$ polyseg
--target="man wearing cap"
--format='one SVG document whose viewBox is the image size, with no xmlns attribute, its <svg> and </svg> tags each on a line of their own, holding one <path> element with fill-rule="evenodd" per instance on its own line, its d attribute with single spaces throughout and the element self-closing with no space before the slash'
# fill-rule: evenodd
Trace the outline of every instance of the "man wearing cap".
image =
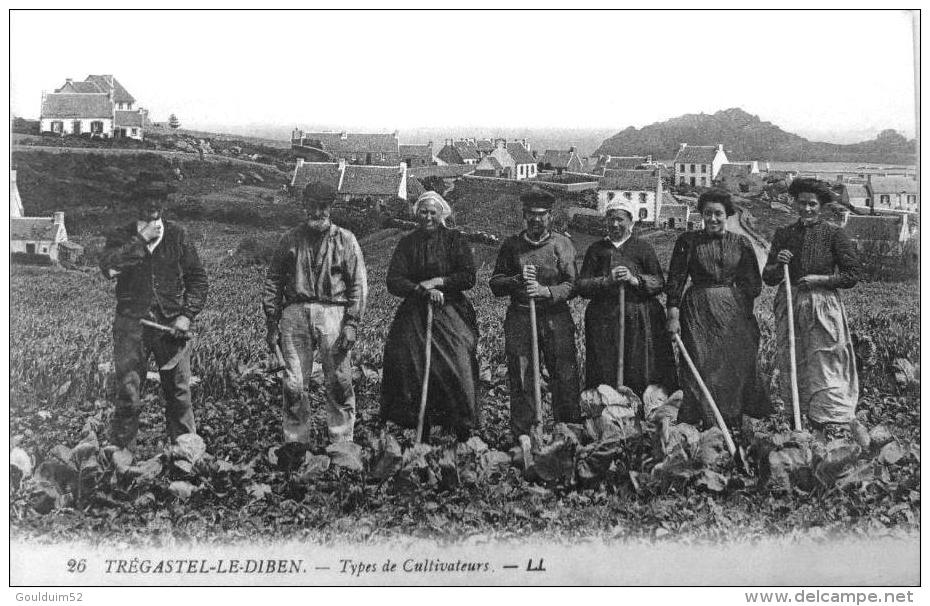
<svg viewBox="0 0 930 606">
<path fill-rule="evenodd" d="M 165 401 L 166 429 L 172 443 L 181 434 L 196 432 L 190 389 L 190 345 L 187 337 L 191 322 L 204 306 L 208 288 L 207 278 L 194 243 L 179 224 L 163 220 L 162 213 L 168 195 L 173 189 L 165 177 L 156 173 L 139 173 L 131 195 L 137 219 L 108 236 L 99 266 L 108 279 L 116 278 L 116 315 L 113 326 L 115 368 L 118 385 L 115 409 L 110 428 L 110 439 L 114 445 L 132 449 L 137 435 L 141 408 L 140 389 L 146 371 L 149 354 L 153 354 L 160 369 L 160 380 Z M 140 319 L 171 327 L 169 331 L 160 331 L 141 324 Z"/>
<path fill-rule="evenodd" d="M 522 435 L 531 435 L 536 421 L 535 416 L 529 298 L 534 298 L 537 314 L 537 333 L 543 361 L 549 372 L 549 388 L 551 392 L 553 417 L 558 422 L 578 422 L 579 382 L 574 335 L 574 323 L 567 303 L 574 295 L 574 283 L 576 278 L 575 249 L 568 237 L 550 231 L 553 195 L 535 188 L 521 196 L 526 230 L 503 241 L 489 286 L 496 297 L 510 296 L 510 302 L 504 322 L 505 348 L 507 355 L 511 397 L 511 428 L 516 439 Z"/>
<path fill-rule="evenodd" d="M 263 305 L 267 326 L 267 344 L 273 353 L 280 349 L 285 367 L 283 425 L 284 441 L 309 444 L 311 439 L 310 406 L 304 383 L 311 373 L 314 351 L 319 351 L 326 385 L 328 431 L 331 442 L 353 442 L 355 418 L 355 396 L 352 382 L 351 349 L 355 343 L 357 327 L 364 312 L 367 295 L 367 274 L 361 250 L 354 235 L 348 230 L 332 224 L 330 214 L 337 191 L 327 183 L 310 183 L 301 195 L 307 211 L 307 220 L 284 235 L 273 256 L 267 273 L 263 291 Z"/>
</svg>

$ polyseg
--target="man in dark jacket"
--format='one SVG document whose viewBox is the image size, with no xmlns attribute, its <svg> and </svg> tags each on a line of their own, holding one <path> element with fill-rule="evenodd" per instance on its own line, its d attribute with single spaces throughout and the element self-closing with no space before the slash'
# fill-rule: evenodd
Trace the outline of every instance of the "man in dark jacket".
<svg viewBox="0 0 930 606">
<path fill-rule="evenodd" d="M 110 430 L 111 443 L 121 447 L 132 448 L 137 433 L 141 408 L 140 389 L 145 376 L 149 355 L 153 354 L 159 367 L 164 398 L 167 433 L 173 443 L 180 434 L 196 432 L 190 392 L 190 358 L 188 334 L 191 322 L 204 306 L 208 287 L 207 278 L 194 244 L 180 225 L 162 220 L 162 210 L 172 187 L 162 175 L 142 172 L 134 185 L 132 198 L 137 212 L 136 220 L 109 235 L 99 264 L 107 279 L 116 279 L 116 317 L 113 325 L 114 355 L 118 387 L 115 409 Z M 155 330 L 140 323 L 144 319 L 171 327 L 173 332 Z"/>
<path fill-rule="evenodd" d="M 521 196 L 526 230 L 506 239 L 502 244 L 489 285 L 493 294 L 499 297 L 510 296 L 510 302 L 504 322 L 505 349 L 507 354 L 510 395 L 511 428 L 516 439 L 522 435 L 532 436 L 536 428 L 532 360 L 532 347 L 528 299 L 533 298 L 536 306 L 538 343 L 542 352 L 542 359 L 549 372 L 553 416 L 556 422 L 579 422 L 579 382 L 574 335 L 574 323 L 567 303 L 574 295 L 574 284 L 576 279 L 575 248 L 567 237 L 550 230 L 553 195 L 535 188 Z"/>
</svg>

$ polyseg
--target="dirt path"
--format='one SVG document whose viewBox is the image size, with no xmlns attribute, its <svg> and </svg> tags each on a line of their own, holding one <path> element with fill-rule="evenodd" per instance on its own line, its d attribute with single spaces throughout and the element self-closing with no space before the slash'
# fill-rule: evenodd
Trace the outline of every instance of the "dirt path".
<svg viewBox="0 0 930 606">
<path fill-rule="evenodd" d="M 728 219 L 727 229 L 732 232 L 744 235 L 749 239 L 752 244 L 756 254 L 760 269 L 764 267 L 768 257 L 769 249 L 769 244 L 764 238 L 753 231 L 746 223 L 742 215 L 744 211 L 737 206 L 737 212 Z"/>
</svg>

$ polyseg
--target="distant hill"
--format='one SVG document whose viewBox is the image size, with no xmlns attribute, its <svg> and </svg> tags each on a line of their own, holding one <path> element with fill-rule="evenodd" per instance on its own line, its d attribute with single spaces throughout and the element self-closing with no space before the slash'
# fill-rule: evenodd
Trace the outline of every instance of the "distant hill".
<svg viewBox="0 0 930 606">
<path fill-rule="evenodd" d="M 858 162 L 904 164 L 915 164 L 915 143 L 893 130 L 884 130 L 872 140 L 853 144 L 837 144 L 810 141 L 800 136 L 785 131 L 770 122 L 763 121 L 739 108 L 733 108 L 710 114 L 688 114 L 638 129 L 630 127 L 605 140 L 595 153 L 615 155 L 650 155 L 659 159 L 673 159 L 681 143 L 696 145 L 714 145 L 722 142 L 726 150 L 732 150 L 737 159 L 753 159 L 775 161 L 818 162 Z"/>
</svg>

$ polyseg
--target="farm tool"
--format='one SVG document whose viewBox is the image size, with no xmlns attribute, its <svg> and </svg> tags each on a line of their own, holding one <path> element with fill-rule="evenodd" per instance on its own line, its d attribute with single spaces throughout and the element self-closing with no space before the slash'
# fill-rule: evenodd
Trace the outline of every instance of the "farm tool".
<svg viewBox="0 0 930 606">
<path fill-rule="evenodd" d="M 418 418 L 417 435 L 417 444 L 422 442 L 425 419 L 425 415 L 428 395 L 428 388 L 431 360 L 432 340 L 433 318 L 433 306 L 432 302 L 427 302 L 426 336 L 425 343 L 425 359 Z"/>
<path fill-rule="evenodd" d="M 797 371 L 794 314 L 792 296 L 792 290 L 788 265 L 784 263 L 784 277 L 788 323 L 789 343 L 789 361 L 792 402 L 794 425 L 795 430 L 801 431 L 801 422 Z"/>
<path fill-rule="evenodd" d="M 188 331 L 183 331 L 171 326 L 162 324 L 143 318 L 139 322 L 144 326 L 164 333 L 179 341 L 183 341 L 183 345 L 169 360 L 159 367 L 159 370 L 170 370 L 176 367 L 179 362 L 189 349 L 194 338 L 192 334 Z"/>
<path fill-rule="evenodd" d="M 741 462 L 744 470 L 747 474 L 751 474 L 746 458 L 741 448 L 738 453 L 737 447 L 715 402 L 707 386 L 701 377 L 697 368 L 687 351 L 678 333 L 673 333 L 673 338 L 681 354 L 694 377 L 697 382 L 703 396 L 709 405 L 713 413 L 716 423 L 723 433 L 725 443 L 730 454 L 734 460 L 739 459 Z"/>
</svg>

